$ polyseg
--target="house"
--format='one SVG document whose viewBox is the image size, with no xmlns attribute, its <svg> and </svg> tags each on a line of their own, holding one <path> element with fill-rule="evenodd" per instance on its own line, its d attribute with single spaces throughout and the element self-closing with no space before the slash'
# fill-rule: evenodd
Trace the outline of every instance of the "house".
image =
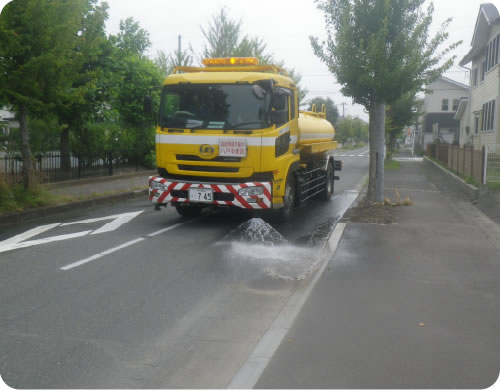
<svg viewBox="0 0 500 390">
<path fill-rule="evenodd" d="M 499 53 L 500 49 L 500 16 L 498 10 L 493 4 L 487 3 L 480 6 L 469 53 L 459 62 L 461 66 L 470 65 L 470 99 L 461 101 L 457 112 L 456 119 L 460 120 L 461 133 L 463 132 L 460 145 L 473 145 L 475 149 L 480 149 L 484 146 L 492 146 L 500 143 L 500 136 L 498 116 L 499 112 L 500 80 Z"/>
<path fill-rule="evenodd" d="M 15 128 L 19 128 L 19 123 L 15 116 L 16 115 L 12 112 L 8 111 L 6 107 L 1 108 L 3 107 L 0 106 L 0 135 L 7 135 L 9 134 L 11 129 Z"/>
<path fill-rule="evenodd" d="M 443 143 L 458 143 L 460 138 L 460 121 L 455 118 L 455 114 L 459 108 L 461 100 L 467 98 L 469 93 L 468 86 L 448 78 L 441 76 L 435 81 L 425 87 L 426 90 L 424 99 L 419 105 L 418 110 L 420 113 L 417 125 L 416 133 L 418 136 L 417 142 L 422 150 L 426 150 L 426 146 L 436 141 L 436 139 Z"/>
</svg>

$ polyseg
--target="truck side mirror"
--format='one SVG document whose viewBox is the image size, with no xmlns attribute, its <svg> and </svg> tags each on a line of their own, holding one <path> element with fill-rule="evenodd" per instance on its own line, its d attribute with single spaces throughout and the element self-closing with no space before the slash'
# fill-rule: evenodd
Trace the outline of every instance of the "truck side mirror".
<svg viewBox="0 0 500 390">
<path fill-rule="evenodd" d="M 283 110 L 287 108 L 287 96 L 277 91 L 273 94 L 272 99 L 272 107 L 276 110 Z"/>
<path fill-rule="evenodd" d="M 152 100 L 151 96 L 145 96 L 144 99 L 144 113 L 147 114 L 152 114 Z"/>
</svg>

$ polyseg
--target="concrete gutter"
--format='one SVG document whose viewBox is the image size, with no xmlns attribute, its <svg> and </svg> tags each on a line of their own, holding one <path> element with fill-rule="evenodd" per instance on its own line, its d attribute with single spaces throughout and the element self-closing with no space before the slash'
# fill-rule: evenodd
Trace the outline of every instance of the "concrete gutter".
<svg viewBox="0 0 500 390">
<path fill-rule="evenodd" d="M 462 192 L 469 198 L 472 200 L 477 200 L 488 193 L 488 187 L 485 185 L 480 185 L 480 188 L 465 182 L 462 178 L 456 175 L 432 160 L 426 156 L 424 156 L 424 164 L 428 167 L 432 167 L 439 175 L 443 181 L 458 188 Z"/>
</svg>

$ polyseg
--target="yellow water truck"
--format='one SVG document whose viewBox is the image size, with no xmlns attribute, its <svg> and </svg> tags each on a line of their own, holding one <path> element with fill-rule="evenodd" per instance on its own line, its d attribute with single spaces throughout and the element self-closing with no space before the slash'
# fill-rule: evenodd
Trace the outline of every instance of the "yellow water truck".
<svg viewBox="0 0 500 390">
<path fill-rule="evenodd" d="M 198 215 L 204 207 L 235 207 L 253 210 L 268 210 L 277 209 L 284 220 L 289 219 L 294 209 L 311 198 L 330 199 L 334 191 L 335 172 L 341 169 L 342 163 L 334 159 L 333 152 L 337 146 L 334 127 L 326 119 L 326 109 L 324 105 L 318 113 L 314 105 L 312 111 L 299 111 L 297 87 L 282 68 L 274 65 L 259 65 L 258 59 L 248 57 L 203 59 L 204 67 L 178 67 L 164 80 L 157 122 L 156 139 L 156 151 L 158 175 L 150 178 L 149 196 L 156 209 L 171 203 L 182 216 Z"/>
</svg>

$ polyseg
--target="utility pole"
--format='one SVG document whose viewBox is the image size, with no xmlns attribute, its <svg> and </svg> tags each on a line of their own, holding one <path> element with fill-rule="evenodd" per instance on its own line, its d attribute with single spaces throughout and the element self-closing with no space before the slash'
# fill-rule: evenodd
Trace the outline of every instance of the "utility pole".
<svg viewBox="0 0 500 390">
<path fill-rule="evenodd" d="M 181 62 L 181 35 L 178 35 L 178 50 L 177 54 L 178 60 L 178 64 L 176 65 L 180 66 L 182 65 Z"/>
<path fill-rule="evenodd" d="M 343 113 L 342 117 L 345 118 L 345 105 L 348 103 L 341 103 L 343 109 Z"/>
</svg>

